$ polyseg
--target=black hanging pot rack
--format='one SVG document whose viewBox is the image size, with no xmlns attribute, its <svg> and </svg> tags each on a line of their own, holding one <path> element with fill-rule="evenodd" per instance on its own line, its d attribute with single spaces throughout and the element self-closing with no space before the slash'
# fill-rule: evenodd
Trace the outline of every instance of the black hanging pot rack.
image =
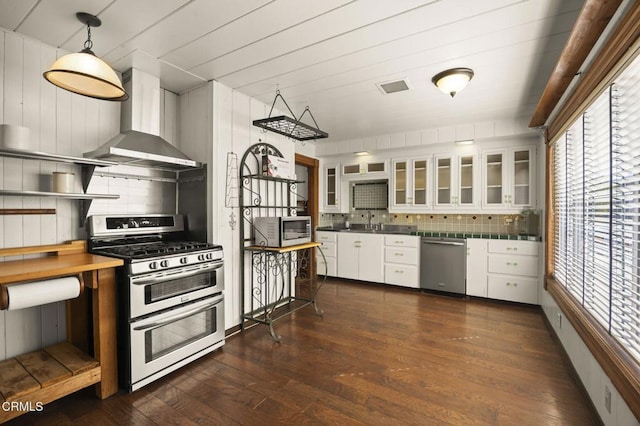
<svg viewBox="0 0 640 426">
<path fill-rule="evenodd" d="M 261 119 L 252 121 L 254 126 L 286 136 L 299 141 L 313 140 L 317 139 L 328 138 L 328 134 L 320 129 L 308 106 L 306 106 L 303 112 L 298 119 L 295 119 L 295 115 L 282 96 L 279 90 L 277 90 L 268 118 Z M 279 97 L 287 108 L 293 118 L 283 115 L 271 117 L 275 104 Z M 307 112 L 308 112 L 316 127 L 311 126 L 300 121 Z"/>
</svg>

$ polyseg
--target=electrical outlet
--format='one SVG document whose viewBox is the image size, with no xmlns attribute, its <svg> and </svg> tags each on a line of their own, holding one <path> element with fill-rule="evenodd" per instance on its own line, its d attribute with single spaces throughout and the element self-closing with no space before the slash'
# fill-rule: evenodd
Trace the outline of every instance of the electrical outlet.
<svg viewBox="0 0 640 426">
<path fill-rule="evenodd" d="M 605 395 L 604 404 L 606 409 L 609 414 L 611 413 L 611 392 L 608 386 L 606 384 L 605 387 Z"/>
<path fill-rule="evenodd" d="M 562 315 L 559 311 L 557 314 L 557 325 L 558 329 L 561 329 L 562 327 Z"/>
</svg>

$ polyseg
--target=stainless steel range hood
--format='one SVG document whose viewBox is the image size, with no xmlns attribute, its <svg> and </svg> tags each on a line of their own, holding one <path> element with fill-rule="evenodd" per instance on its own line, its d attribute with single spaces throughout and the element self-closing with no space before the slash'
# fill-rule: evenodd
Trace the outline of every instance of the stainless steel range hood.
<svg viewBox="0 0 640 426">
<path fill-rule="evenodd" d="M 201 167 L 201 163 L 191 159 L 164 139 L 159 136 L 160 122 L 160 86 L 159 79 L 136 69 L 130 69 L 123 74 L 123 84 L 130 97 L 121 107 L 121 133 L 93 151 L 85 153 L 83 157 L 115 161 L 121 164 L 152 167 L 164 169 L 179 170 Z"/>
</svg>

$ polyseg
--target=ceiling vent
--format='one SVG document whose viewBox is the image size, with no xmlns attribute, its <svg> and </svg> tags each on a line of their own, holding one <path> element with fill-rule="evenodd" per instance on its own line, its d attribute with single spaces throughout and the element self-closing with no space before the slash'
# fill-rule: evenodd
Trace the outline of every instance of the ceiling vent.
<svg viewBox="0 0 640 426">
<path fill-rule="evenodd" d="M 400 79 L 402 80 L 391 81 L 380 83 L 376 83 L 376 85 L 383 94 L 388 94 L 405 91 L 409 90 L 411 87 L 407 79 Z"/>
</svg>

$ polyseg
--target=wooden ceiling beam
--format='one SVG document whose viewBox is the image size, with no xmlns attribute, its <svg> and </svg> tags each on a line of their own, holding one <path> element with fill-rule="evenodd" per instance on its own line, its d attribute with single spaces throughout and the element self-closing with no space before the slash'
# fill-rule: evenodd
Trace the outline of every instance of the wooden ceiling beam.
<svg viewBox="0 0 640 426">
<path fill-rule="evenodd" d="M 584 5 L 579 15 L 557 63 L 542 94 L 528 127 L 539 127 L 545 125 L 551 114 L 589 54 L 593 47 L 620 5 L 623 0 L 587 0 Z"/>
</svg>

